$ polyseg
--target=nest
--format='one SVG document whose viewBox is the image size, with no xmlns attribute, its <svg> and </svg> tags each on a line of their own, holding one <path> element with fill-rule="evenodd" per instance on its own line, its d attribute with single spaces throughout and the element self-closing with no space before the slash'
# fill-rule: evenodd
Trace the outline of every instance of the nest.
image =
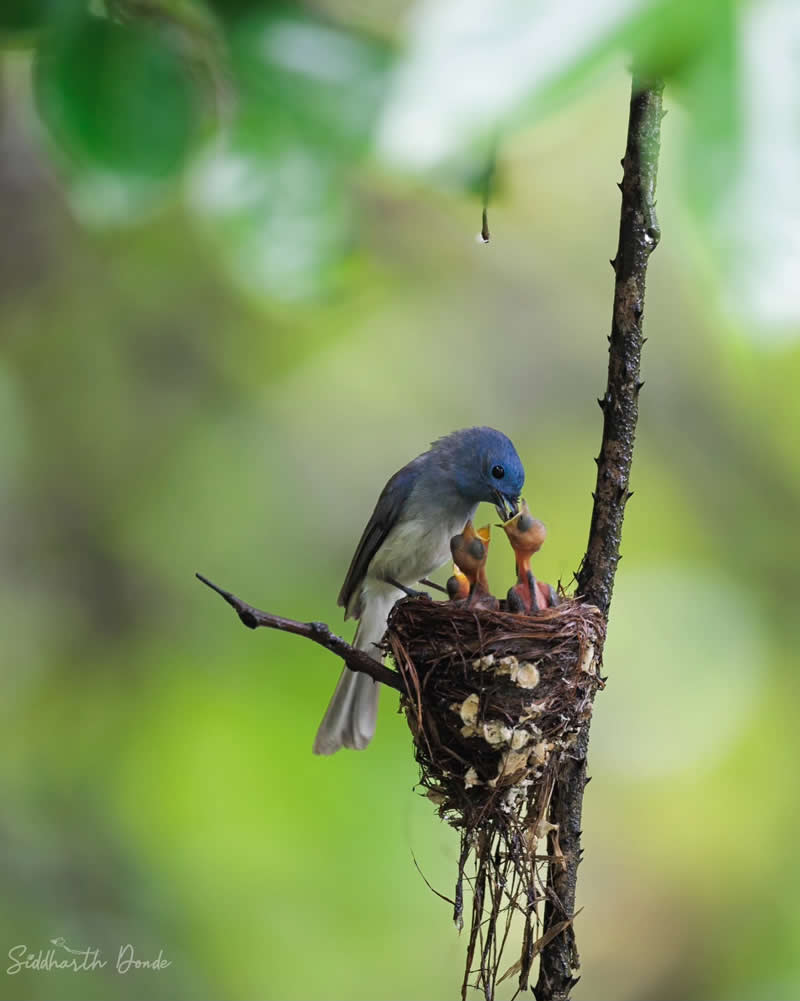
<svg viewBox="0 0 800 1001">
<path fill-rule="evenodd" d="M 603 684 L 598 663 L 606 626 L 598 608 L 567 598 L 556 606 L 527 616 L 420 599 L 400 602 L 393 611 L 385 641 L 412 695 L 402 699 L 421 772 L 420 783 L 442 817 L 460 832 L 461 846 L 454 900 L 454 918 L 460 930 L 463 925 L 464 880 L 472 886 L 472 909 L 462 998 L 470 984 L 483 991 L 487 999 L 493 998 L 496 984 L 518 973 L 519 989 L 527 989 L 532 963 L 540 948 L 540 906 L 547 896 L 547 864 L 559 861 L 558 832 L 547 816 L 561 757 L 568 753 L 590 716 L 595 693 Z M 522 944 L 519 959 L 501 974 L 502 955 L 515 917 L 521 920 Z"/>
</svg>

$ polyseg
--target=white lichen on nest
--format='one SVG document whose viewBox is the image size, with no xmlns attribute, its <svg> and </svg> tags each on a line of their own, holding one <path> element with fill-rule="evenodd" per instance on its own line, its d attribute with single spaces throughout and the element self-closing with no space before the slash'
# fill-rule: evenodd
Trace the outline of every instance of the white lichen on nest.
<svg viewBox="0 0 800 1001">
<path fill-rule="evenodd" d="M 450 708 L 459 715 L 463 724 L 460 731 L 462 738 L 480 737 L 493 749 L 509 748 L 513 757 L 504 758 L 497 779 L 522 767 L 522 759 L 528 757 L 519 753 L 539 731 L 535 726 L 527 727 L 522 726 L 514 727 L 498 719 L 482 719 L 480 712 L 480 697 L 477 692 L 472 692 L 461 702 L 451 703 Z M 508 677 L 511 682 L 524 689 L 533 689 L 539 684 L 540 674 L 535 664 L 520 660 L 513 655 L 497 658 L 491 654 L 473 660 L 472 667 L 477 670 L 491 672 L 494 676 Z M 518 723 L 523 724 L 535 718 L 541 712 L 543 707 L 533 702 L 525 707 L 525 715 Z M 471 769 L 465 777 L 465 788 L 477 784 L 469 773 L 475 770 Z"/>
<path fill-rule="evenodd" d="M 517 789 L 517 794 L 532 783 L 538 776 L 542 767 L 556 746 L 551 742 L 540 741 L 531 746 L 524 740 L 520 742 L 520 748 L 513 747 L 513 736 L 510 745 L 499 754 L 496 774 L 485 782 L 479 776 L 475 768 L 471 766 L 464 775 L 464 789 L 485 784 L 492 788 L 509 786 L 509 791 Z M 512 804 L 506 796 L 504 809 Z M 520 735 L 520 731 L 514 731 L 515 736 Z M 512 799 L 516 802 L 516 794 Z"/>
<path fill-rule="evenodd" d="M 460 732 L 463 737 L 482 737 L 488 745 L 494 748 L 509 746 L 513 751 L 518 751 L 528 743 L 533 736 L 538 735 L 536 726 L 515 728 L 497 719 L 479 720 L 480 698 L 477 693 L 471 693 L 464 701 L 451 704 L 450 709 L 459 715 L 463 724 Z M 525 720 L 533 719 L 537 713 L 529 711 L 532 706 L 527 708 Z"/>
<path fill-rule="evenodd" d="M 477 693 L 472 693 L 461 703 L 453 703 L 450 708 L 459 714 L 465 727 L 474 726 L 476 721 L 479 707 L 479 697 Z"/>
<path fill-rule="evenodd" d="M 520 661 L 513 655 L 497 658 L 490 654 L 472 661 L 472 667 L 477 670 L 491 670 L 496 676 L 508 676 L 511 682 L 522 688 L 529 689 L 535 688 L 539 684 L 540 674 L 536 664 L 525 661 Z"/>
<path fill-rule="evenodd" d="M 591 675 L 596 675 L 596 665 L 594 656 L 595 648 L 593 643 L 590 642 L 586 644 L 579 666 L 579 670 Z"/>
<path fill-rule="evenodd" d="M 465 775 L 465 788 L 468 789 L 473 786 L 482 784 L 474 767 L 470 767 Z"/>
<path fill-rule="evenodd" d="M 554 745 L 541 740 L 541 731 L 533 724 L 513 727 L 499 719 L 481 719 L 481 706 L 479 693 L 472 692 L 461 702 L 452 703 L 449 709 L 458 714 L 463 724 L 460 731 L 463 738 L 481 738 L 491 749 L 499 754 L 496 774 L 484 783 L 474 767 L 469 767 L 464 776 L 464 789 L 486 784 L 492 788 L 509 785 L 517 789 L 517 783 L 530 784 L 530 773 L 536 774 L 547 758 Z M 491 663 L 486 667 L 501 666 L 509 676 L 517 667 L 516 658 L 502 658 L 507 663 L 496 662 L 491 657 Z M 541 707 L 531 703 L 527 708 L 523 722 L 528 722 L 541 713 Z"/>
</svg>

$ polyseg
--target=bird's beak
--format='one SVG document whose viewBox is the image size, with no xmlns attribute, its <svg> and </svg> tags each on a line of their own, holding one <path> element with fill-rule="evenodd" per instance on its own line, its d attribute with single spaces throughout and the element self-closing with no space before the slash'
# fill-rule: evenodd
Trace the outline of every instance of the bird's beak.
<svg viewBox="0 0 800 1001">
<path fill-rule="evenodd" d="M 502 522 L 504 523 L 515 517 L 519 512 L 519 497 L 513 497 L 509 498 L 498 490 L 494 490 L 494 496 L 495 508 Z"/>
</svg>

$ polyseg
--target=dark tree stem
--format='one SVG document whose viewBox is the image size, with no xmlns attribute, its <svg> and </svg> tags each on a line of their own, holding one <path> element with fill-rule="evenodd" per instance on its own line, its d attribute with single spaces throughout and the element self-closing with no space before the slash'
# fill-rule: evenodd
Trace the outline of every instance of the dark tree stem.
<svg viewBox="0 0 800 1001">
<path fill-rule="evenodd" d="M 197 572 L 196 577 L 225 599 L 236 611 L 243 624 L 249 628 L 265 627 L 295 634 L 315 642 L 340 657 L 349 669 L 367 674 L 375 680 L 403 694 L 407 694 L 408 690 L 399 674 L 391 670 L 365 652 L 355 648 L 338 636 L 332 633 L 327 625 L 321 622 L 304 623 L 262 611 L 246 603 L 233 594 L 221 588 Z"/>
<path fill-rule="evenodd" d="M 587 550 L 577 576 L 577 591 L 608 616 L 617 564 L 626 502 L 630 498 L 629 481 L 638 411 L 641 351 L 645 340 L 642 330 L 647 263 L 660 238 L 654 201 L 660 140 L 663 82 L 646 82 L 634 76 L 633 82 L 624 167 L 618 251 L 612 263 L 616 276 L 610 346 L 607 390 L 599 401 L 604 417 L 601 449 L 597 461 L 597 478 Z M 547 900 L 544 915 L 544 933 L 574 915 L 577 871 L 581 858 L 581 820 L 589 731 L 588 721 L 581 732 L 573 755 L 562 764 L 551 801 L 551 822 L 558 827 L 550 837 L 550 857 L 560 845 L 565 863 L 552 862 L 549 868 Z M 574 928 L 571 922 L 542 949 L 538 982 L 534 991 L 536 1001 L 568 1001 L 579 964 Z"/>
</svg>

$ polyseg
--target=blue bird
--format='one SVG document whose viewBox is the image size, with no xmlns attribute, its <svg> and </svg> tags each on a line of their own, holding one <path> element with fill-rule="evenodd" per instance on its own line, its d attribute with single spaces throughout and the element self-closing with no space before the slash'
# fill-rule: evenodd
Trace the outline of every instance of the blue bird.
<svg viewBox="0 0 800 1001">
<path fill-rule="evenodd" d="M 389 479 L 379 498 L 356 549 L 337 602 L 345 608 L 345 616 L 359 619 L 354 645 L 376 657 L 392 606 L 419 581 L 443 565 L 450 558 L 449 539 L 462 531 L 482 501 L 493 503 L 504 522 L 516 514 L 525 471 L 512 442 L 503 433 L 487 427 L 474 427 L 454 432 L 435 441 L 429 450 L 409 462 Z M 328 755 L 344 747 L 361 750 L 367 746 L 375 732 L 379 687 L 368 675 L 344 669 L 319 728 L 314 745 L 314 753 Z"/>
</svg>

